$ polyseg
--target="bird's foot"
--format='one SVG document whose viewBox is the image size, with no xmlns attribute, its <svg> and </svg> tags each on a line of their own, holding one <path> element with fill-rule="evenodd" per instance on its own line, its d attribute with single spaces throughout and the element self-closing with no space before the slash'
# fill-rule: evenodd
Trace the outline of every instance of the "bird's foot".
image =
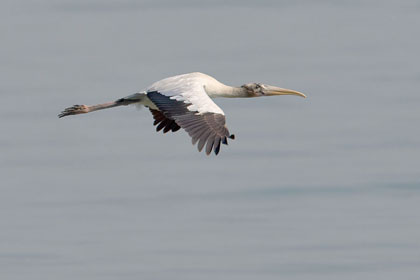
<svg viewBox="0 0 420 280">
<path fill-rule="evenodd" d="M 88 113 L 89 111 L 89 107 L 85 105 L 76 105 L 67 108 L 61 112 L 58 116 L 60 118 L 71 115 L 74 115 Z"/>
</svg>

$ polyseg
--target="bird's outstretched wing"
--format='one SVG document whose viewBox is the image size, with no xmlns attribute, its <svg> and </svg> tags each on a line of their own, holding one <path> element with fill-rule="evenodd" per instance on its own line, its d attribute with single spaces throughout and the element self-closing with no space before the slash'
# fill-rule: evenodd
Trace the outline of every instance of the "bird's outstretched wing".
<svg viewBox="0 0 420 280">
<path fill-rule="evenodd" d="M 230 135 L 228 130 L 225 125 L 225 117 L 224 113 L 211 99 L 204 90 L 202 79 L 206 78 L 197 73 L 177 76 L 162 80 L 154 84 L 146 90 L 147 96 L 150 100 L 162 113 L 167 120 L 163 120 L 157 113 L 153 113 L 156 124 L 160 123 L 162 129 L 169 131 L 177 128 L 169 123 L 172 119 L 176 124 L 186 130 L 191 137 L 193 145 L 197 143 L 198 150 L 201 151 L 206 145 L 206 153 L 210 154 L 213 149 L 216 155 L 220 152 L 220 143 L 227 144 L 227 138 L 234 139 L 234 135 Z"/>
</svg>

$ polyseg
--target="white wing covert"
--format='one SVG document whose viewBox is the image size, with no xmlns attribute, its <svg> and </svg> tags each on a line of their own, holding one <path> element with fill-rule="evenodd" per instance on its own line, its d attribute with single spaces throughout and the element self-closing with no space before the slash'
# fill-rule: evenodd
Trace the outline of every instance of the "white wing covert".
<svg viewBox="0 0 420 280">
<path fill-rule="evenodd" d="M 173 100 L 180 101 L 190 104 L 187 108 L 191 111 L 195 111 L 201 114 L 204 113 L 216 113 L 224 115 L 223 110 L 214 103 L 204 90 L 204 85 L 209 78 L 214 79 L 209 76 L 201 73 L 190 73 L 167 78 L 159 81 L 151 85 L 145 92 L 151 92 L 156 91 L 168 97 Z"/>
</svg>

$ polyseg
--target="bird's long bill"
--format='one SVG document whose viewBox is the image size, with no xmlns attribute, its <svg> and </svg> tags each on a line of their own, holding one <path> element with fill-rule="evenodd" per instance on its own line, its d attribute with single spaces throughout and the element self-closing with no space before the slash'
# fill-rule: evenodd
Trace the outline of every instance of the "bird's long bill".
<svg viewBox="0 0 420 280">
<path fill-rule="evenodd" d="M 266 86 L 266 95 L 270 96 L 271 95 L 295 95 L 300 96 L 304 98 L 306 98 L 306 95 L 300 92 L 293 90 L 281 88 L 273 86 Z"/>
</svg>

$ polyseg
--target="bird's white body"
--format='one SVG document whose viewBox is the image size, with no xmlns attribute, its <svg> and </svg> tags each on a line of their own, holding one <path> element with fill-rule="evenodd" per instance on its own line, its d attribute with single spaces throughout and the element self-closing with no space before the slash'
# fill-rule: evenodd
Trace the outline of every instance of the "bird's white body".
<svg viewBox="0 0 420 280">
<path fill-rule="evenodd" d="M 184 74 L 163 79 L 154 83 L 143 91 L 125 97 L 112 102 L 90 106 L 82 105 L 75 105 L 64 110 L 59 116 L 60 118 L 65 116 L 85 113 L 108 108 L 124 105 L 134 104 L 140 106 L 144 106 L 149 108 L 155 120 L 154 125 L 157 125 L 157 131 L 163 130 L 164 133 L 171 131 L 175 132 L 181 128 L 187 131 L 192 138 L 193 145 L 198 142 L 198 148 L 200 152 L 206 146 L 206 153 L 208 154 L 213 150 L 218 155 L 221 143 L 227 144 L 227 138 L 234 139 L 234 136 L 230 134 L 225 125 L 225 115 L 222 109 L 213 102 L 211 98 L 224 97 L 232 98 L 241 97 L 254 97 L 276 95 L 285 95 L 289 94 L 298 95 L 305 97 L 302 93 L 295 91 L 257 83 L 246 84 L 240 87 L 234 87 L 228 86 L 218 81 L 214 78 L 208 75 L 197 72 Z"/>
<path fill-rule="evenodd" d="M 198 112 L 200 114 L 208 112 L 220 114 L 224 115 L 223 110 L 210 99 L 218 97 L 232 97 L 228 94 L 232 92 L 232 87 L 227 86 L 208 75 L 198 72 L 193 72 L 195 73 L 184 74 L 166 78 L 154 83 L 143 91 L 126 97 L 123 99 L 137 99 L 142 100 L 135 105 L 142 105 L 154 109 L 158 109 L 152 101 L 147 97 L 147 93 L 156 91 L 177 101 L 181 101 L 190 104 L 188 107 L 189 110 Z"/>
</svg>

